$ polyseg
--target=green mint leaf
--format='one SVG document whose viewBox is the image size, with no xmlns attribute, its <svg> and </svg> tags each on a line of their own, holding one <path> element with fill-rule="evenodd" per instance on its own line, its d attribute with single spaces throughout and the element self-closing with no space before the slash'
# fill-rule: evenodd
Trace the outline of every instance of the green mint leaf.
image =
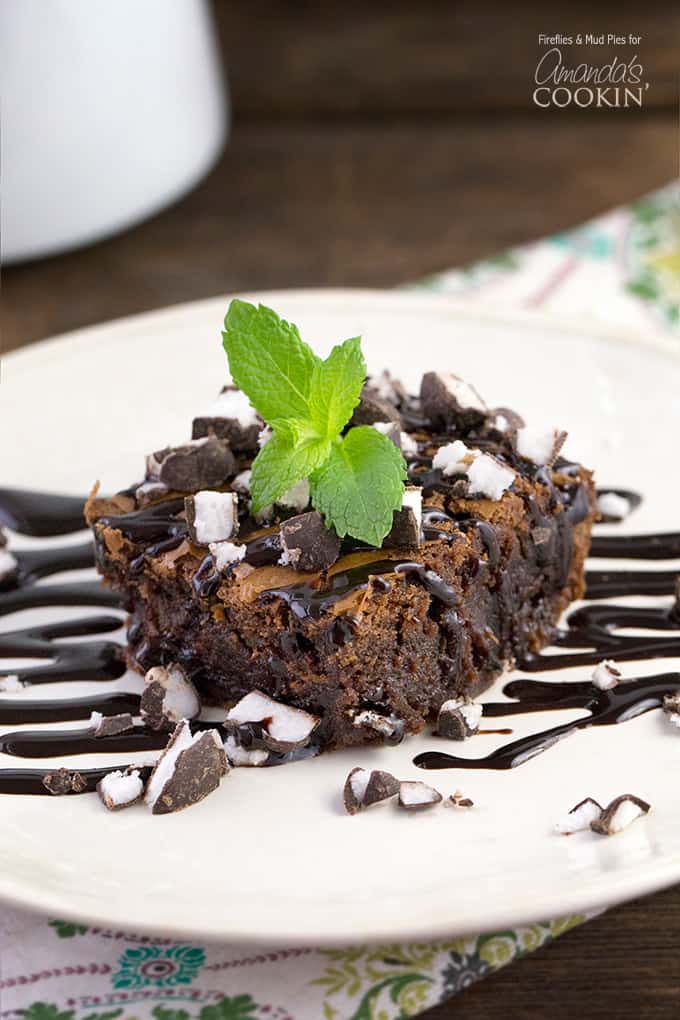
<svg viewBox="0 0 680 1020">
<path fill-rule="evenodd" d="M 361 349 L 361 338 L 357 337 L 348 340 L 334 348 L 326 360 L 317 364 L 314 370 L 309 401 L 311 419 L 320 434 L 333 438 L 339 434 L 350 418 L 358 402 L 366 374 L 366 365 Z"/>
<path fill-rule="evenodd" d="M 310 478 L 313 506 L 323 514 L 327 526 L 333 526 L 340 537 L 347 535 L 379 547 L 392 526 L 393 512 L 401 508 L 406 474 L 405 464 L 401 453 L 387 437 L 370 426 L 361 426 L 350 429 L 343 439 L 333 443 L 328 457 Z"/>
<path fill-rule="evenodd" d="M 284 418 L 310 419 L 309 399 L 313 373 L 320 360 L 300 337 L 297 327 L 284 321 L 271 309 L 235 299 L 230 304 L 224 323 L 223 341 L 232 377 L 235 383 L 247 396 L 255 408 L 266 421 Z"/>
<path fill-rule="evenodd" d="M 296 441 L 286 430 L 280 434 L 276 431 L 258 454 L 253 463 L 250 484 L 254 513 L 273 503 L 297 482 L 307 477 L 327 459 L 331 445 L 329 440 L 313 436 Z"/>
</svg>

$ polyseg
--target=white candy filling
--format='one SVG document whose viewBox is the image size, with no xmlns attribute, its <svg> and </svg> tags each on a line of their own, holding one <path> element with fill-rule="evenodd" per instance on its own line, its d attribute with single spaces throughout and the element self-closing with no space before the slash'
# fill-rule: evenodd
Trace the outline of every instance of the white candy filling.
<svg viewBox="0 0 680 1020">
<path fill-rule="evenodd" d="M 224 749 L 230 764 L 235 767 L 255 767 L 264 765 L 269 756 L 269 752 L 264 749 L 248 749 L 241 746 L 233 734 L 228 734 L 223 743 Z"/>
<path fill-rule="evenodd" d="M 459 439 L 440 448 L 433 458 L 433 468 L 441 470 L 444 476 L 448 476 L 456 474 L 467 475 L 471 490 L 482 494 L 495 501 L 499 500 L 514 481 L 515 473 L 489 455 L 470 449 Z"/>
<path fill-rule="evenodd" d="M 440 794 L 433 788 L 422 782 L 416 781 L 400 782 L 399 795 L 399 802 L 406 806 L 413 806 L 429 804 L 433 804 L 441 800 Z"/>
<path fill-rule="evenodd" d="M 404 490 L 402 498 L 402 509 L 410 509 L 415 516 L 417 527 L 420 528 L 422 519 L 422 488 L 407 486 Z"/>
<path fill-rule="evenodd" d="M 209 544 L 209 550 L 214 559 L 216 568 L 219 572 L 226 570 L 231 564 L 242 560 L 246 554 L 247 548 L 245 544 L 241 545 L 237 545 L 228 541 L 214 542 Z"/>
<path fill-rule="evenodd" d="M 251 469 L 246 469 L 235 476 L 231 484 L 233 489 L 238 492 L 245 494 L 249 494 L 251 481 L 252 471 Z"/>
<path fill-rule="evenodd" d="M 141 796 L 143 789 L 143 784 L 139 771 L 135 770 L 128 774 L 118 771 L 111 772 L 104 776 L 99 785 L 99 790 L 102 800 L 108 800 L 115 806 L 119 806 L 133 802 Z"/>
<path fill-rule="evenodd" d="M 669 723 L 675 727 L 680 728 L 680 713 L 672 712 L 667 714 L 667 719 Z"/>
<path fill-rule="evenodd" d="M 224 390 L 213 402 L 206 413 L 206 417 L 230 419 L 237 421 L 241 428 L 245 429 L 261 424 L 255 410 L 250 403 L 245 393 L 240 390 Z"/>
<path fill-rule="evenodd" d="M 10 674 L 0 678 L 0 693 L 18 693 L 24 690 L 24 686 L 17 674 Z"/>
<path fill-rule="evenodd" d="M 550 462 L 553 456 L 555 445 L 560 434 L 559 430 L 555 428 L 537 428 L 529 426 L 525 426 L 517 430 L 517 450 L 520 455 L 534 462 L 538 465 L 544 465 Z"/>
<path fill-rule="evenodd" d="M 310 493 L 309 482 L 305 478 L 296 483 L 275 501 L 281 506 L 291 509 L 302 511 L 309 505 Z"/>
<path fill-rule="evenodd" d="M 604 691 L 614 688 L 619 683 L 620 677 L 620 672 L 613 661 L 609 660 L 602 660 L 595 668 L 592 673 L 591 678 L 592 683 L 599 689 Z"/>
<path fill-rule="evenodd" d="M 508 428 L 510 423 L 506 417 L 501 414 L 497 414 L 494 420 L 493 425 L 498 431 L 505 432 Z"/>
<path fill-rule="evenodd" d="M 92 711 L 90 717 L 89 721 L 91 729 L 97 730 L 101 724 L 104 717 L 102 713 L 96 711 Z"/>
<path fill-rule="evenodd" d="M 471 450 L 460 440 L 456 440 L 439 448 L 434 456 L 432 463 L 433 468 L 442 471 L 443 475 L 448 476 L 455 474 L 466 474 L 470 460 L 480 456 L 480 452 Z"/>
<path fill-rule="evenodd" d="M 163 713 L 172 722 L 195 718 L 199 715 L 201 707 L 199 698 L 193 686 L 188 680 L 181 669 L 172 666 L 166 667 L 159 666 L 150 668 L 145 676 L 145 684 L 156 682 L 160 683 L 165 690 L 163 701 Z"/>
<path fill-rule="evenodd" d="M 470 485 L 472 491 L 481 493 L 494 501 L 500 500 L 505 491 L 511 486 L 515 478 L 515 473 L 510 469 L 502 465 L 492 457 L 486 454 L 480 454 L 468 468 L 467 473 Z"/>
<path fill-rule="evenodd" d="M 4 548 L 0 548 L 0 581 L 10 577 L 15 574 L 18 568 L 18 562 L 14 555 Z"/>
<path fill-rule="evenodd" d="M 401 430 L 400 437 L 400 443 L 402 452 L 406 457 L 418 455 L 418 444 L 409 433 Z"/>
<path fill-rule="evenodd" d="M 258 434 L 257 439 L 258 446 L 260 449 L 264 447 L 268 441 L 272 438 L 273 430 L 268 426 L 264 426 Z"/>
<path fill-rule="evenodd" d="M 631 800 L 625 799 L 617 806 L 609 820 L 608 826 L 610 833 L 615 834 L 620 832 L 626 828 L 633 822 L 646 813 L 638 804 Z"/>
<path fill-rule="evenodd" d="M 569 835 L 578 831 L 586 830 L 590 829 L 591 823 L 601 817 L 602 809 L 593 799 L 587 799 L 574 808 L 565 816 L 556 823 L 555 830 L 559 833 L 565 835 Z"/>
<path fill-rule="evenodd" d="M 350 778 L 350 785 L 352 793 L 359 804 L 363 803 L 367 787 L 371 777 L 371 770 L 361 769 L 352 774 Z"/>
<path fill-rule="evenodd" d="M 368 386 L 376 392 L 380 399 L 396 404 L 399 400 L 399 395 L 392 382 L 388 372 L 384 371 L 377 375 L 368 379 Z"/>
<path fill-rule="evenodd" d="M 388 435 L 394 428 L 395 423 L 387 421 L 382 421 L 378 422 L 374 422 L 371 427 L 372 427 L 377 431 L 384 435 Z"/>
<path fill-rule="evenodd" d="M 253 691 L 246 695 L 228 712 L 227 719 L 238 724 L 253 722 L 265 722 L 267 730 L 273 740 L 289 743 L 298 743 L 306 741 L 318 723 L 318 719 L 309 713 L 278 702 L 261 692 Z"/>
<path fill-rule="evenodd" d="M 207 545 L 213 542 L 219 542 L 230 538 L 238 529 L 238 498 L 235 492 L 222 492 L 207 490 L 201 490 L 194 495 L 194 521 L 193 525 L 197 541 L 201 544 Z"/>
<path fill-rule="evenodd" d="M 486 408 L 485 404 L 470 384 L 456 376 L 448 373 L 438 373 L 438 377 L 443 384 L 447 391 L 456 401 L 460 408 L 465 409 L 472 409 L 484 412 Z"/>
<path fill-rule="evenodd" d="M 631 505 L 629 500 L 613 492 L 605 492 L 598 497 L 597 504 L 598 511 L 604 516 L 622 520 L 630 513 Z"/>
</svg>

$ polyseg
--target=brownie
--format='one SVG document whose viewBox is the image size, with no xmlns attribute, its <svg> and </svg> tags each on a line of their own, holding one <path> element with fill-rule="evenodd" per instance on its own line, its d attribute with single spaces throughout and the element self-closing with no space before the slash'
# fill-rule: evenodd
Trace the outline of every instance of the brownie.
<svg viewBox="0 0 680 1020">
<path fill-rule="evenodd" d="M 408 467 L 408 494 L 381 549 L 323 531 L 323 521 L 308 506 L 305 484 L 257 519 L 250 514 L 247 471 L 258 450 L 253 432 L 245 449 L 228 449 L 229 428 L 213 429 L 203 418 L 193 432 L 206 434 L 174 452 L 166 448 L 148 458 L 145 481 L 108 499 L 92 494 L 85 515 L 94 532 L 98 566 L 107 583 L 124 594 L 131 617 L 128 652 L 130 664 L 141 671 L 172 661 L 181 664 L 205 703 L 230 706 L 254 689 L 321 718 L 313 737 L 321 748 L 339 748 L 416 732 L 435 719 L 442 703 L 453 697 L 475 698 L 503 671 L 550 642 L 560 613 L 584 592 L 584 568 L 595 511 L 595 491 L 590 471 L 558 454 L 564 435 L 554 432 L 554 441 L 527 431 L 520 416 L 506 409 L 488 410 L 472 388 L 450 376 L 427 373 L 419 397 L 405 395 L 401 385 L 369 380 L 355 417 L 364 422 L 370 419 L 401 447 Z M 203 469 L 211 472 L 207 492 L 196 492 Z"/>
</svg>

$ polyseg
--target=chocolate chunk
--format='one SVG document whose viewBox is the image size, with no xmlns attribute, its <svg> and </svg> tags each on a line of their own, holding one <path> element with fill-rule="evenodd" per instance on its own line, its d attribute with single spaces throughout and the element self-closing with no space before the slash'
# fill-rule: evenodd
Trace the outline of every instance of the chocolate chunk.
<svg viewBox="0 0 680 1020">
<path fill-rule="evenodd" d="M 442 704 L 439 710 L 437 722 L 437 731 L 440 737 L 455 740 L 463 740 L 473 735 L 478 731 L 482 713 L 482 706 L 462 699 L 449 699 Z"/>
<path fill-rule="evenodd" d="M 378 392 L 366 383 L 362 390 L 359 403 L 355 409 L 349 423 L 350 426 L 372 425 L 376 423 L 393 422 L 398 423 L 401 430 L 401 417 L 396 407 L 391 403 L 380 396 Z"/>
<path fill-rule="evenodd" d="M 307 571 L 319 571 L 327 568 L 338 559 L 342 542 L 334 530 L 326 527 L 321 514 L 316 511 L 310 511 L 290 518 L 282 523 L 280 530 L 280 539 L 283 552 L 279 560 L 279 564 L 291 566 L 298 570 Z"/>
<path fill-rule="evenodd" d="M 96 788 L 100 798 L 108 810 L 113 811 L 121 810 L 141 801 L 144 791 L 144 787 L 139 770 L 131 767 L 124 772 L 119 770 L 110 772 L 99 781 Z"/>
<path fill-rule="evenodd" d="M 475 389 L 462 379 L 449 373 L 429 372 L 423 375 L 420 390 L 420 399 L 423 413 L 435 427 L 444 427 L 455 426 L 462 429 L 468 429 L 481 425 L 486 419 L 488 412 L 486 405 Z"/>
<path fill-rule="evenodd" d="M 624 794 L 611 801 L 604 809 L 600 817 L 592 821 L 590 825 L 591 829 L 601 835 L 614 835 L 622 831 L 640 817 L 647 814 L 651 807 L 649 803 L 631 794 Z"/>
<path fill-rule="evenodd" d="M 461 790 L 457 790 L 445 801 L 445 805 L 454 807 L 465 808 L 470 808 L 474 806 L 474 802 L 469 797 L 465 797 Z"/>
<path fill-rule="evenodd" d="M 229 447 L 224 441 L 212 437 L 194 441 L 183 446 L 155 453 L 147 462 L 147 466 L 154 470 L 154 462 L 157 466 L 157 479 L 170 489 L 178 491 L 195 492 L 202 489 L 209 489 L 224 484 L 228 478 L 236 473 L 237 467 L 235 459 Z"/>
<path fill-rule="evenodd" d="M 368 807 L 397 795 L 400 788 L 400 783 L 393 775 L 386 771 L 382 770 L 372 770 L 365 791 L 363 801 L 363 806 Z"/>
<path fill-rule="evenodd" d="M 171 730 L 181 719 L 194 719 L 200 714 L 201 704 L 197 691 L 180 665 L 174 663 L 167 666 L 152 667 L 145 675 L 145 687 L 140 700 L 140 713 L 146 724 L 153 730 Z"/>
<path fill-rule="evenodd" d="M 415 486 L 406 486 L 402 500 L 402 508 L 394 512 L 392 528 L 383 541 L 383 546 L 388 548 L 414 546 L 420 545 L 421 537 L 422 509 L 422 489 Z"/>
<path fill-rule="evenodd" d="M 229 768 L 222 744 L 215 730 L 207 730 L 192 736 L 187 722 L 183 720 L 176 728 L 166 748 L 161 755 L 149 779 L 145 793 L 145 801 L 151 808 L 153 814 L 163 814 L 178 811 L 201 801 L 218 787 L 222 777 L 227 774 Z"/>
<path fill-rule="evenodd" d="M 442 796 L 437 790 L 421 781 L 400 782 L 399 793 L 399 806 L 405 809 L 412 810 L 422 810 L 433 806 L 442 801 Z"/>
<path fill-rule="evenodd" d="M 42 780 L 42 784 L 51 794 L 56 796 L 74 793 L 81 793 L 86 790 L 87 784 L 83 776 L 77 771 L 72 772 L 65 768 L 61 768 L 46 774 Z"/>
<path fill-rule="evenodd" d="M 202 490 L 184 499 L 185 512 L 190 538 L 196 544 L 205 546 L 231 538 L 238 530 L 238 498 L 237 493 L 206 490 Z"/>
<path fill-rule="evenodd" d="M 235 386 L 225 386 L 210 408 L 208 415 L 194 418 L 192 428 L 192 439 L 198 439 L 213 436 L 226 441 L 231 449 L 239 453 L 255 453 L 258 449 L 258 435 L 263 426 L 262 420 L 253 409 L 244 393 Z"/>
<path fill-rule="evenodd" d="M 343 800 L 346 811 L 350 814 L 355 814 L 363 807 L 368 807 L 397 795 L 400 787 L 399 781 L 391 774 L 382 770 L 369 770 L 358 767 L 351 770 L 346 779 L 343 794 Z"/>
<path fill-rule="evenodd" d="M 131 731 L 134 727 L 134 721 L 131 713 L 123 713 L 112 716 L 103 716 L 98 722 L 94 731 L 94 736 L 98 738 L 112 736 Z"/>
</svg>

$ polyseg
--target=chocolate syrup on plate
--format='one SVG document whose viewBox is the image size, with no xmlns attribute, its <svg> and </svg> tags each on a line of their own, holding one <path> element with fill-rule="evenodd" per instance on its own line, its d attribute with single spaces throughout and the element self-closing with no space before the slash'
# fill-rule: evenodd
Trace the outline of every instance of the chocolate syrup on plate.
<svg viewBox="0 0 680 1020">
<path fill-rule="evenodd" d="M 587 726 L 617 724 L 660 705 L 664 694 L 680 689 L 680 673 L 665 673 L 624 683 L 611 691 L 601 692 L 588 682 L 544 682 L 526 679 L 507 684 L 503 691 L 514 701 L 484 705 L 484 717 L 579 707 L 587 713 L 582 718 L 512 742 L 481 759 L 467 759 L 436 751 L 417 756 L 416 763 L 426 768 L 512 768 L 569 734 Z M 677 606 L 656 609 L 600 604 L 584 606 L 571 613 L 555 641 L 555 652 L 529 654 L 520 667 L 531 672 L 595 663 L 604 657 L 621 661 L 680 655 L 680 613 Z M 11 676 L 26 685 L 82 680 L 106 683 L 125 673 L 122 646 L 101 637 L 122 627 L 120 616 L 100 615 L 23 627 L 0 633 L 0 658 L 40 660 L 39 665 L 4 670 L 1 676 Z M 54 574 L 87 568 L 95 563 L 90 542 L 16 552 L 19 574 L 0 588 L 0 616 L 44 606 L 90 606 L 122 609 L 121 598 L 94 581 L 42 583 Z M 451 608 L 457 600 L 455 590 L 420 564 L 377 557 L 374 561 L 334 573 L 324 591 L 306 582 L 263 593 L 263 597 L 282 597 L 296 615 L 318 618 L 348 594 L 371 585 L 387 590 L 396 574 L 403 583 L 422 583 L 436 600 Z M 168 738 L 138 724 L 131 732 L 96 739 L 93 729 L 19 731 L 0 735 L 0 752 L 34 759 L 108 751 L 121 754 L 162 749 Z M 0 521 L 17 532 L 38 537 L 63 535 L 83 529 L 82 499 L 0 488 Z M 85 697 L 30 700 L 0 693 L 0 725 L 86 720 L 94 710 L 108 716 L 122 712 L 139 713 L 139 695 L 121 692 L 96 694 Z M 105 520 L 128 538 L 145 546 L 141 558 L 178 546 L 187 536 L 182 499 L 172 499 L 126 514 L 112 515 Z M 675 571 L 589 571 L 588 599 L 627 594 L 666 594 L 674 591 Z M 455 541 L 459 532 L 475 528 L 490 567 L 495 567 L 501 558 L 494 527 L 467 514 L 449 514 L 436 507 L 424 507 L 422 536 L 428 541 Z M 592 556 L 611 558 L 655 560 L 680 558 L 680 534 L 640 536 L 604 536 L 593 539 Z M 49 794 L 42 780 L 51 769 L 0 769 L 0 793 Z M 246 560 L 255 566 L 274 564 L 281 553 L 277 534 L 272 532 L 249 539 Z M 195 577 L 202 596 L 209 597 L 220 579 L 207 555 Z M 88 791 L 118 764 L 81 772 Z M 566 505 L 572 524 L 578 520 L 584 509 L 576 502 Z M 342 549 L 344 554 L 365 549 L 361 544 Z M 557 490 L 553 498 L 565 501 Z"/>
</svg>

